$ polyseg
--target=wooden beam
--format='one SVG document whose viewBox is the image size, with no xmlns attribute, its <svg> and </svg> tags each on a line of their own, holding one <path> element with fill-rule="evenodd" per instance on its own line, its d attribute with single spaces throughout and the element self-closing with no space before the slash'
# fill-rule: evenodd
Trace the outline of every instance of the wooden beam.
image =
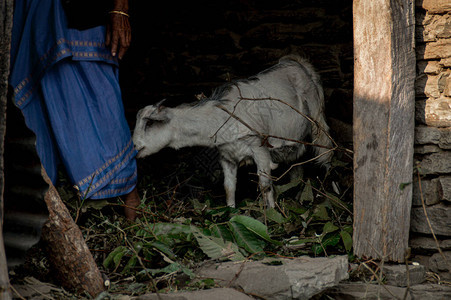
<svg viewBox="0 0 451 300">
<path fill-rule="evenodd" d="M 414 86 L 416 62 L 414 48 L 414 2 L 409 0 L 353 0 L 354 34 L 354 118 L 353 123 L 354 135 L 354 253 L 359 257 L 369 257 L 400 262 L 404 261 L 408 244 L 412 190 L 412 183 L 413 163 L 414 119 Z"/>
</svg>

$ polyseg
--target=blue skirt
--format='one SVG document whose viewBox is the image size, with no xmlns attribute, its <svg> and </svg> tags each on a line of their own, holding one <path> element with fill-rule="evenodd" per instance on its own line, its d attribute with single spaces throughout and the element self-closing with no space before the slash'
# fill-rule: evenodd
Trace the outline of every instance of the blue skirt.
<svg viewBox="0 0 451 300">
<path fill-rule="evenodd" d="M 134 146 L 132 142 L 130 130 L 125 117 L 119 82 L 117 60 L 111 56 L 110 51 L 104 44 L 105 28 L 101 26 L 81 31 L 67 28 L 67 23 L 60 0 L 31 0 L 16 2 L 14 17 L 11 56 L 11 74 L 10 82 L 14 89 L 15 103 L 22 111 L 27 125 L 36 135 L 36 147 L 42 163 L 52 182 L 56 183 L 59 164 L 63 164 L 70 178 L 83 198 L 99 199 L 119 196 L 130 192 L 136 186 L 137 172 Z"/>
</svg>

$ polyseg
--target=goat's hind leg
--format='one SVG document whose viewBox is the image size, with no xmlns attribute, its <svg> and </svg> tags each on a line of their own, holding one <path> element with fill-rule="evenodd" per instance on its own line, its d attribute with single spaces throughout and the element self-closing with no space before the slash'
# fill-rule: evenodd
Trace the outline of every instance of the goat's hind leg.
<svg viewBox="0 0 451 300">
<path fill-rule="evenodd" d="M 270 208 L 274 208 L 275 206 L 274 192 L 273 189 L 271 175 L 271 170 L 276 165 L 272 162 L 270 153 L 268 149 L 260 146 L 252 149 L 253 154 L 253 158 L 257 166 L 257 173 L 259 177 L 259 187 L 262 194 L 262 197 L 266 204 Z"/>
</svg>

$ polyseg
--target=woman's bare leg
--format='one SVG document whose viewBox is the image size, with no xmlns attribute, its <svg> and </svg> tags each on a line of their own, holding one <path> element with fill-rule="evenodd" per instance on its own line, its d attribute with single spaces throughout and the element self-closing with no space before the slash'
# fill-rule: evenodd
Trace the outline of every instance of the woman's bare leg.
<svg viewBox="0 0 451 300">
<path fill-rule="evenodd" d="M 123 196 L 123 197 L 125 204 L 124 212 L 127 219 L 134 221 L 136 219 L 137 215 L 136 211 L 134 208 L 138 207 L 141 201 L 136 186 L 131 192 Z"/>
</svg>

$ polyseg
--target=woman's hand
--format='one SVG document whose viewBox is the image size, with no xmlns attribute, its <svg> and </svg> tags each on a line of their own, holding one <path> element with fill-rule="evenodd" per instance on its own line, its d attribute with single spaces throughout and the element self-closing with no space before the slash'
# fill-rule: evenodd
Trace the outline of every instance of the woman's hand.
<svg viewBox="0 0 451 300">
<path fill-rule="evenodd" d="M 111 52 L 113 56 L 117 56 L 121 60 L 130 45 L 131 41 L 131 28 L 128 15 L 128 0 L 114 0 L 114 5 L 113 9 L 109 14 L 109 22 L 107 26 L 106 41 L 106 45 L 111 47 Z"/>
</svg>

